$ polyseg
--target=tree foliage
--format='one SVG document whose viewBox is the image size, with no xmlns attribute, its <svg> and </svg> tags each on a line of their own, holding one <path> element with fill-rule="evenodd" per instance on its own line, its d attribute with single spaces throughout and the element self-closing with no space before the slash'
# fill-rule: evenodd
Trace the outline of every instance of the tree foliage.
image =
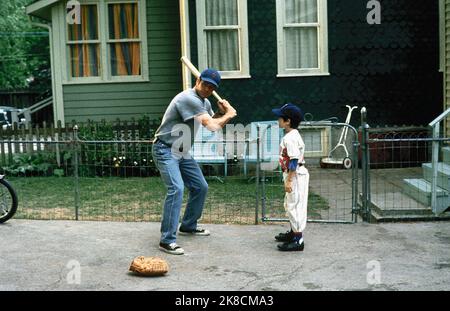
<svg viewBox="0 0 450 311">
<path fill-rule="evenodd" d="M 25 6 L 34 1 L 30 0 L 1 0 L 0 5 L 0 90 L 11 90 L 28 88 L 42 90 L 49 89 L 51 85 L 49 73 L 50 73 L 50 58 L 48 34 L 46 29 L 33 26 L 30 21 L 25 11 Z"/>
</svg>

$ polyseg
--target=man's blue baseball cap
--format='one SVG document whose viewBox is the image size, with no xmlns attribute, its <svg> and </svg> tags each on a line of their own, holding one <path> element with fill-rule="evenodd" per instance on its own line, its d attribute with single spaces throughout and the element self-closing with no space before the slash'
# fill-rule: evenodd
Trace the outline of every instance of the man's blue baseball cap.
<svg viewBox="0 0 450 311">
<path fill-rule="evenodd" d="M 301 109 L 295 105 L 291 103 L 288 103 L 279 108 L 272 109 L 272 112 L 278 117 L 284 117 L 292 119 L 298 119 L 303 122 L 303 113 Z"/>
<path fill-rule="evenodd" d="M 201 73 L 200 78 L 200 79 L 209 83 L 210 83 L 216 87 L 214 88 L 219 88 L 219 86 L 221 79 L 220 73 L 216 70 L 212 68 L 207 68 Z"/>
</svg>

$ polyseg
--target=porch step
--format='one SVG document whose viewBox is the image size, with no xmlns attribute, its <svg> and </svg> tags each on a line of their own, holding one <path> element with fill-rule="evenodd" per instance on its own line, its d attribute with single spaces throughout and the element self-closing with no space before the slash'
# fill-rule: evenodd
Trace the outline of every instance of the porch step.
<svg viewBox="0 0 450 311">
<path fill-rule="evenodd" d="M 384 215 L 380 214 L 375 210 L 371 209 L 371 218 L 370 222 L 378 223 L 385 222 L 400 222 L 423 221 L 433 221 L 446 220 L 450 220 L 450 212 L 446 212 L 442 214 L 437 216 L 433 214 L 431 215 L 404 215 L 400 214 L 396 215 Z"/>
<path fill-rule="evenodd" d="M 431 206 L 431 184 L 429 181 L 422 179 L 404 179 L 404 189 L 405 193 L 419 202 L 426 206 Z M 449 192 L 439 187 L 438 186 L 436 190 L 437 206 L 437 211 L 444 211 L 450 206 Z"/>
<path fill-rule="evenodd" d="M 395 192 L 391 193 L 373 193 L 371 196 L 370 208 L 381 216 L 414 216 L 433 215 L 431 208 L 418 202 L 414 199 L 404 193 L 400 192 Z"/>
<path fill-rule="evenodd" d="M 438 163 L 437 166 L 438 173 L 437 178 L 437 185 L 443 189 L 450 191 L 450 161 L 449 164 L 442 163 Z M 432 179 L 433 172 L 432 171 L 432 163 L 424 163 L 422 166 L 424 179 L 431 183 Z"/>
<path fill-rule="evenodd" d="M 443 155 L 443 162 L 449 164 L 450 164 L 450 147 L 444 147 L 442 148 L 441 148 Z"/>
<path fill-rule="evenodd" d="M 412 198 L 401 192 L 395 192 L 391 193 L 375 193 L 371 195 L 370 210 L 371 213 L 370 218 L 370 222 L 385 222 L 418 221 L 450 220 L 450 212 L 445 212 L 439 215 L 435 215 L 430 207 L 422 205 Z"/>
</svg>

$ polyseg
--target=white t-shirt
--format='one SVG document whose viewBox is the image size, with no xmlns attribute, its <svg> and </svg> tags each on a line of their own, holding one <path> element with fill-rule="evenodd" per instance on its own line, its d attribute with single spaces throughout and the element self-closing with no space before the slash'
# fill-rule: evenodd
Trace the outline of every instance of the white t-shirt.
<svg viewBox="0 0 450 311">
<path fill-rule="evenodd" d="M 297 129 L 293 129 L 282 138 L 280 145 L 280 164 L 283 171 L 287 171 L 288 166 L 291 159 L 297 159 L 299 164 L 305 164 L 304 159 L 305 145 L 301 136 Z"/>
</svg>

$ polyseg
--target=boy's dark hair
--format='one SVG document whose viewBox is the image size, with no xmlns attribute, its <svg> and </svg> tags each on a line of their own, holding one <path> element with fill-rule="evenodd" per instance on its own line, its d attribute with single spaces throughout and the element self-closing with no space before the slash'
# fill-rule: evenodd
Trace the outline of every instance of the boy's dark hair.
<svg viewBox="0 0 450 311">
<path fill-rule="evenodd" d="M 284 121 L 290 120 L 290 127 L 294 129 L 297 129 L 301 121 L 300 118 L 295 117 L 291 117 L 283 116 L 282 117 Z"/>
</svg>

